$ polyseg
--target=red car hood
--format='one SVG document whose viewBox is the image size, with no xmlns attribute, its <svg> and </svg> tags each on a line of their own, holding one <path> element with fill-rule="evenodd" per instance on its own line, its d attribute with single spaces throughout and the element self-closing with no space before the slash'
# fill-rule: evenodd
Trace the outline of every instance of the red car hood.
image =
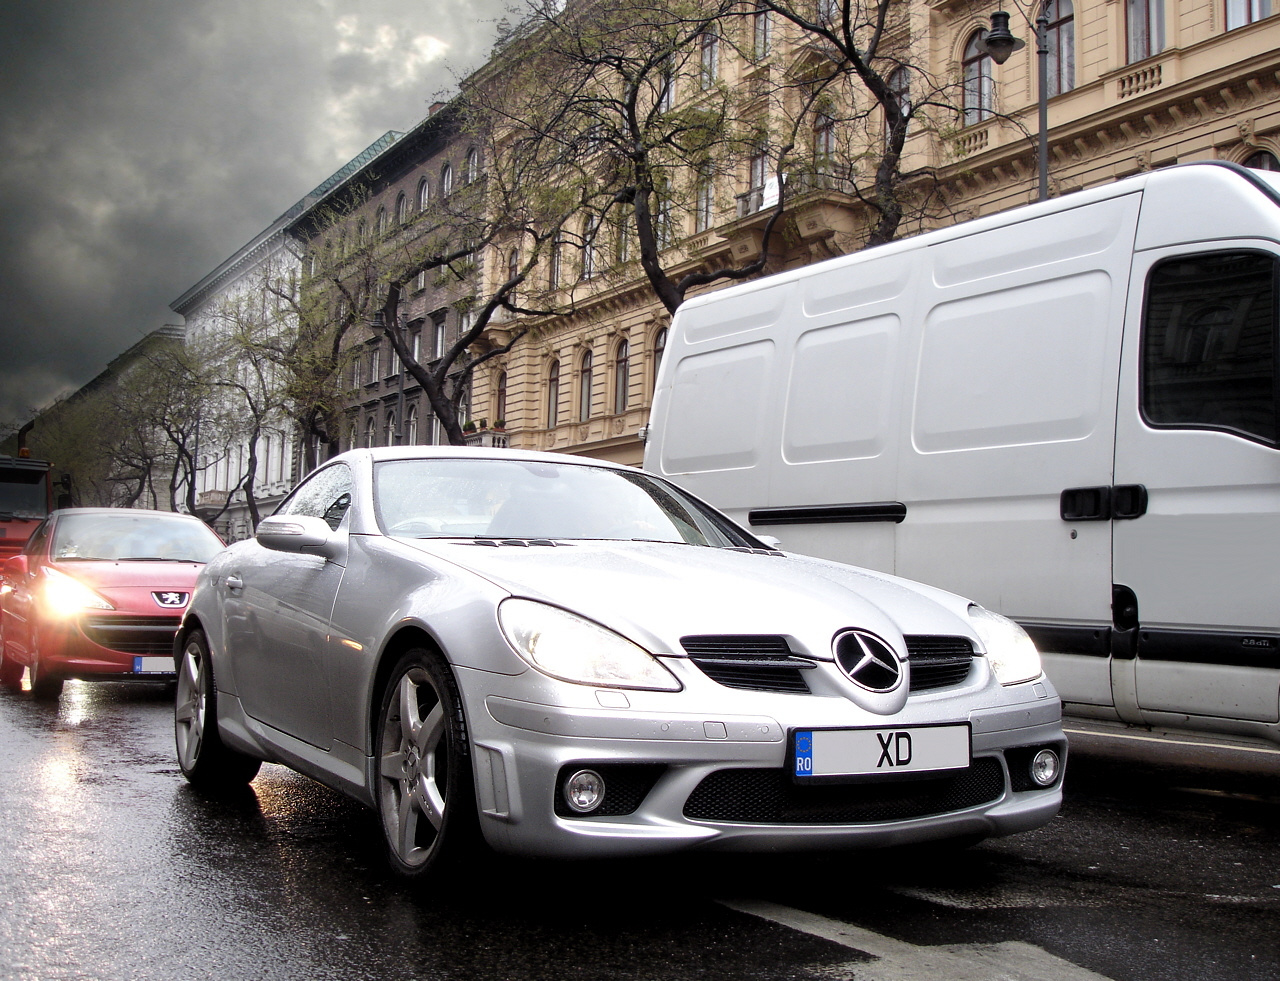
<svg viewBox="0 0 1280 981">
<path fill-rule="evenodd" d="M 190 562 L 144 561 L 64 560 L 52 564 L 58 571 L 71 576 L 93 589 L 111 602 L 118 610 L 155 615 L 180 614 L 188 602 L 202 564 Z M 156 592 L 165 593 L 179 592 L 186 594 L 180 605 L 163 605 L 151 595 Z"/>
</svg>

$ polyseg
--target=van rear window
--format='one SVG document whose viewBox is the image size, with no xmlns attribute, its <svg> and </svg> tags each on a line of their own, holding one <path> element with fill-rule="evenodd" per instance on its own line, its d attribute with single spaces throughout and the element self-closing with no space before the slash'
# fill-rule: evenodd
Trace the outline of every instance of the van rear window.
<svg viewBox="0 0 1280 981">
<path fill-rule="evenodd" d="M 1277 258 L 1267 253 L 1235 250 L 1182 257 L 1157 264 L 1149 277 L 1142 347 L 1142 411 L 1145 420 L 1154 427 L 1224 430 L 1274 445 L 1277 441 Z"/>
</svg>

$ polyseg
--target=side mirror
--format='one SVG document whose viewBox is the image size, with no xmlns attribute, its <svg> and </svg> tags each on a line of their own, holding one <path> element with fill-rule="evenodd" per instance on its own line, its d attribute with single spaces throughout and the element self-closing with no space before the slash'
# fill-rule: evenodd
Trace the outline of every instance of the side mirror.
<svg viewBox="0 0 1280 981">
<path fill-rule="evenodd" d="M 323 518 L 298 515 L 278 515 L 261 520 L 255 535 L 256 540 L 265 548 L 283 552 L 320 555 L 330 559 L 336 557 L 342 550 L 342 536 L 337 535 Z"/>
</svg>

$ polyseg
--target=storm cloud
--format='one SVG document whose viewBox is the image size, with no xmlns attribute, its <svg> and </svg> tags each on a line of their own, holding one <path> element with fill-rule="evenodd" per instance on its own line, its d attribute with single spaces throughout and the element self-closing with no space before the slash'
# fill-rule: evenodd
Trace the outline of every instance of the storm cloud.
<svg viewBox="0 0 1280 981">
<path fill-rule="evenodd" d="M 486 59 L 506 4 L 501 0 L 6 0 L 0 37 L 0 432 L 96 376 L 109 361 L 155 329 L 179 319 L 166 306 L 386 130 L 407 130 L 427 114 L 429 103 L 455 90 L 457 79 Z"/>
</svg>

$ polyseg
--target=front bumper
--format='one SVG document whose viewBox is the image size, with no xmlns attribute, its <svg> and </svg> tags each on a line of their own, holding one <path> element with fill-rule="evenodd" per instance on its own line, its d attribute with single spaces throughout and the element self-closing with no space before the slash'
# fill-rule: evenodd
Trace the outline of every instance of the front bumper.
<svg viewBox="0 0 1280 981">
<path fill-rule="evenodd" d="M 1058 698 L 1043 680 L 1007 688 L 989 685 L 915 697 L 892 718 L 869 715 L 844 699 L 733 692 L 734 712 L 661 712 L 680 698 L 660 693 L 626 692 L 627 707 L 618 707 L 619 693 L 569 687 L 579 704 L 547 704 L 528 700 L 527 689 L 495 693 L 492 676 L 486 676 L 488 692 L 470 697 L 465 670 L 460 678 L 470 730 L 477 798 L 486 839 L 498 850 L 555 857 L 645 855 L 691 848 L 757 850 L 785 850 L 878 847 L 964 836 L 1000 836 L 1034 828 L 1050 821 L 1062 803 L 1062 777 L 1048 788 L 1035 788 L 1024 772 L 1035 747 L 1052 747 L 1065 765 L 1066 751 Z M 972 733 L 972 766 L 951 774 L 816 786 L 795 786 L 786 767 L 790 728 L 927 725 L 945 721 L 968 722 Z M 559 798 L 562 778 L 581 767 L 598 770 L 615 793 L 613 804 L 590 816 L 574 816 Z"/>
<path fill-rule="evenodd" d="M 179 617 L 166 617 L 89 614 L 66 620 L 41 623 L 38 637 L 39 657 L 43 670 L 63 677 L 91 680 L 163 680 L 174 676 L 172 646 L 179 622 Z"/>
</svg>

